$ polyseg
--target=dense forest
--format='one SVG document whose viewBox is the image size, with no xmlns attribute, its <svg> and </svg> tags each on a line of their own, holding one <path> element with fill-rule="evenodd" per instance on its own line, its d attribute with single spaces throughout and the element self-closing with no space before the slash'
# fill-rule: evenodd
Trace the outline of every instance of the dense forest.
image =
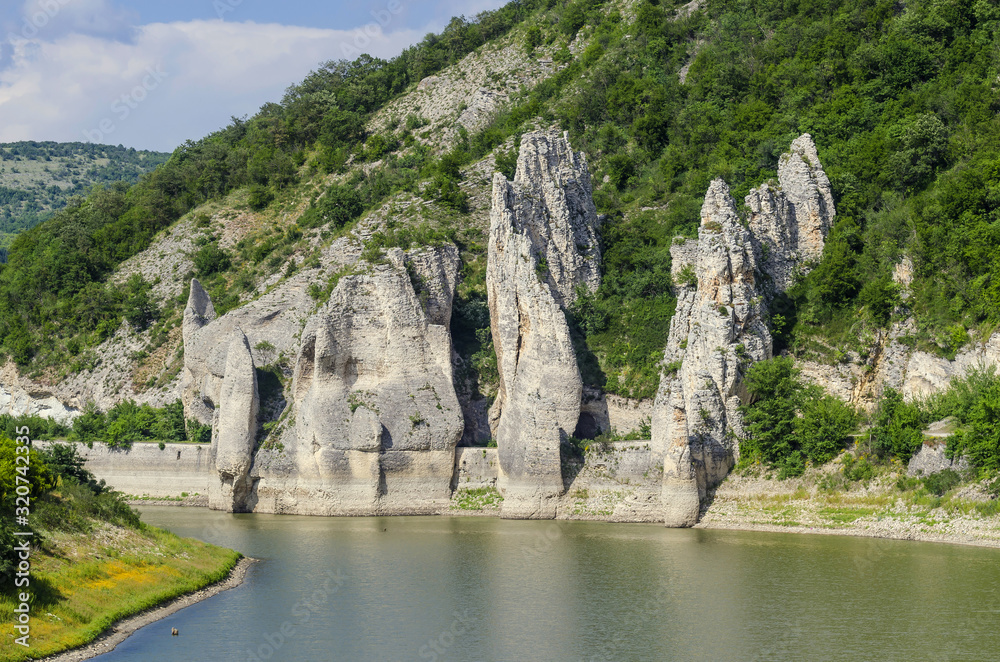
<svg viewBox="0 0 1000 662">
<path fill-rule="evenodd" d="M 73 196 L 84 196 L 94 185 L 106 185 L 119 181 L 134 183 L 145 173 L 149 172 L 167 160 L 169 154 L 136 150 L 132 148 L 84 143 L 26 142 L 0 143 L 0 261 L 5 261 L 7 248 L 17 234 L 38 224 L 66 206 Z"/>
<path fill-rule="evenodd" d="M 251 118 L 235 118 L 225 129 L 179 147 L 165 164 L 133 185 L 103 186 L 15 240 L 10 261 L 0 272 L 0 351 L 29 369 L 73 359 L 114 332 L 125 318 L 139 329 L 163 323 L 184 301 L 158 308 L 141 278 L 114 286 L 106 279 L 122 261 L 147 248 L 156 234 L 206 201 L 245 189 L 248 208 L 265 211 L 291 189 L 342 172 L 288 232 L 223 251 L 208 242 L 195 260 L 222 312 L 239 301 L 263 269 L 282 269 L 281 248 L 301 240 L 302 232 L 322 227 L 325 238 L 345 231 L 367 212 L 401 190 L 421 195 L 460 220 L 468 202 L 460 183 L 465 166 L 494 154 L 497 168 L 510 176 L 517 153 L 494 150 L 512 143 L 538 118 L 569 131 L 573 144 L 587 153 L 595 176 L 595 201 L 607 220 L 602 230 L 604 273 L 599 291 L 576 302 L 571 316 L 589 384 L 638 399 L 654 395 L 673 305 L 669 247 L 675 235 L 695 236 L 701 202 L 711 178 L 723 177 L 738 198 L 776 176 L 778 157 L 799 134 L 811 132 L 833 187 L 838 215 L 821 260 L 771 311 L 771 329 L 787 355 L 834 362 L 850 350 L 863 351 L 872 333 L 906 316 L 915 323 L 912 345 L 946 357 L 1000 324 L 1000 127 L 1000 8 L 985 0 L 935 0 L 905 5 L 894 0 L 706 0 L 699 11 L 678 11 L 686 3 L 667 0 L 519 0 L 471 19 L 459 18 L 390 61 L 369 57 L 326 63 Z M 531 89 L 523 89 L 481 132 L 465 133 L 443 153 L 416 138 L 423 121 L 415 115 L 373 133 L 366 128 L 375 112 L 422 80 L 490 41 L 513 37 L 528 56 L 550 54 L 559 71 Z M 369 256 L 388 246 L 449 239 L 459 242 L 465 265 L 453 322 L 456 344 L 485 381 L 492 379 L 484 278 L 485 248 L 454 227 L 380 233 L 371 241 Z M 828 456 L 829 449 L 815 447 L 816 429 L 776 451 L 756 449 L 759 459 L 789 467 Z M 784 392 L 770 382 L 794 382 L 789 366 L 779 365 L 757 379 L 761 393 Z M 904 257 L 913 261 L 915 278 L 906 299 L 891 274 Z M 790 400 L 776 413 L 792 440 L 802 408 Z M 854 425 L 852 412 L 830 411 L 824 420 L 841 431 Z M 886 431 L 911 413 L 890 403 L 883 410 Z M 911 443 L 887 441 L 877 451 L 904 456 Z"/>
</svg>

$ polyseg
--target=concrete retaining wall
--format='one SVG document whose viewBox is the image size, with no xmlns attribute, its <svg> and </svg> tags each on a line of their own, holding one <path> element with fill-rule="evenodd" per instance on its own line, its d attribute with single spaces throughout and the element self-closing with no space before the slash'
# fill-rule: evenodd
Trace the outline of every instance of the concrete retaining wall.
<svg viewBox="0 0 1000 662">
<path fill-rule="evenodd" d="M 457 447 L 455 455 L 455 470 L 451 489 L 471 489 L 496 486 L 499 473 L 499 464 L 496 448 L 468 447 Z"/>
<path fill-rule="evenodd" d="M 190 494 L 207 494 L 210 474 L 210 444 L 166 444 L 162 451 L 156 443 L 137 443 L 128 451 L 113 450 L 104 445 L 95 443 L 93 450 L 82 444 L 76 444 L 80 454 L 86 461 L 86 468 L 113 488 L 128 495 L 158 497 L 178 497 L 184 492 Z M 48 442 L 34 442 L 37 447 L 46 447 Z"/>
</svg>

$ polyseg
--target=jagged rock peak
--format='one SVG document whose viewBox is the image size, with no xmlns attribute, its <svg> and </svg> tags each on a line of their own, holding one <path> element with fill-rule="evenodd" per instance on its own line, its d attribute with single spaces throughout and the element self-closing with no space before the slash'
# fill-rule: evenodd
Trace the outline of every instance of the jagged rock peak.
<svg viewBox="0 0 1000 662">
<path fill-rule="evenodd" d="M 216 313 L 210 296 L 204 289 L 197 279 L 192 279 L 188 301 L 184 313 L 182 327 L 183 336 L 187 339 L 192 332 L 205 326 L 216 318 Z"/>
<path fill-rule="evenodd" d="M 249 473 L 252 465 L 258 424 L 259 396 L 255 369 L 249 341 L 243 331 L 237 330 L 229 346 L 213 434 L 213 450 L 218 481 L 211 484 L 209 498 L 211 508 L 236 512 L 244 510 L 250 489 Z"/>
<path fill-rule="evenodd" d="M 497 442 L 504 494 L 501 516 L 512 518 L 546 518 L 555 516 L 554 498 L 563 491 L 560 451 L 561 440 L 574 432 L 580 417 L 582 382 L 563 308 L 575 299 L 579 286 L 594 292 L 600 283 L 600 254 L 597 234 L 599 221 L 592 198 L 590 178 L 584 155 L 573 152 L 566 137 L 554 131 L 524 135 L 514 182 L 497 173 L 494 178 L 487 272 L 487 284 L 492 332 L 500 376 L 498 394 L 490 413 L 490 426 Z"/>
<path fill-rule="evenodd" d="M 779 158 L 778 173 L 778 190 L 766 184 L 750 192 L 745 201 L 751 212 L 749 225 L 762 248 L 764 271 L 771 276 L 773 283 L 771 294 L 785 290 L 792 284 L 799 273 L 805 273 L 811 265 L 821 259 L 826 238 L 836 213 L 830 182 L 820 163 L 816 148 L 809 134 L 804 134 L 791 143 L 790 151 Z"/>
<path fill-rule="evenodd" d="M 534 250 L 542 260 L 540 271 L 547 271 L 546 278 L 552 286 L 553 293 L 560 305 L 567 306 L 575 300 L 577 287 L 582 286 L 593 293 L 600 284 L 600 248 L 598 239 L 599 221 L 592 195 L 592 186 L 586 159 L 582 153 L 573 151 L 567 136 L 556 131 L 527 133 L 523 136 L 514 181 L 510 185 L 499 173 L 495 175 L 494 190 L 501 188 L 501 181 L 510 191 L 505 202 L 511 209 L 515 230 L 530 237 Z"/>
<path fill-rule="evenodd" d="M 665 453 L 662 501 L 667 526 L 690 526 L 697 522 L 700 504 L 708 489 L 723 479 L 738 457 L 737 439 L 742 431 L 741 402 L 743 374 L 750 363 L 770 357 L 772 340 L 762 318 L 763 307 L 754 236 L 740 222 L 728 185 L 717 179 L 710 184 L 701 213 L 699 240 L 676 240 L 670 252 L 686 274 L 679 284 L 677 309 L 671 323 L 664 359 L 664 370 L 655 403 L 652 422 L 653 445 Z"/>
</svg>

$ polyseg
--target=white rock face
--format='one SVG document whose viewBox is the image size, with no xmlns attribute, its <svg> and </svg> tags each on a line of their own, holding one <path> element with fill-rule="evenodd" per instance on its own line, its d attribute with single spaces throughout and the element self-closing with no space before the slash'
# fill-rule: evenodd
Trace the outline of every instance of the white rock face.
<svg viewBox="0 0 1000 662">
<path fill-rule="evenodd" d="M 51 419 L 66 425 L 71 425 L 73 421 L 80 413 L 78 409 L 66 405 L 54 394 L 20 377 L 18 369 L 12 361 L 0 370 L 0 415 L 10 415 L 15 417 L 28 416 L 38 416 Z"/>
<path fill-rule="evenodd" d="M 540 270 L 547 266 L 547 273 L 542 273 L 559 305 L 567 306 L 576 300 L 576 288 L 582 286 L 593 293 L 599 285 L 601 256 L 598 235 L 599 220 L 593 200 L 591 180 L 585 156 L 572 150 L 567 137 L 556 132 L 526 133 L 522 138 L 517 168 L 513 184 L 503 182 L 511 193 L 508 198 L 518 231 L 530 239 L 541 261 Z M 496 213 L 498 179 L 494 179 L 494 214 Z"/>
<path fill-rule="evenodd" d="M 698 242 L 678 238 L 671 247 L 672 267 L 678 298 L 664 359 L 664 369 L 652 416 L 652 447 L 664 453 L 663 507 L 666 526 L 691 526 L 697 522 L 701 502 L 707 490 L 722 481 L 738 458 L 738 440 L 745 434 L 739 407 L 747 399 L 741 382 L 751 363 L 772 357 L 772 339 L 763 318 L 765 300 L 783 291 L 820 258 L 835 211 L 829 181 L 822 169 L 811 137 L 806 133 L 792 143 L 791 149 L 779 162 L 779 188 L 764 185 L 744 198 L 751 213 L 748 229 L 742 225 L 728 187 L 721 179 L 711 182 L 702 210 Z"/>
<path fill-rule="evenodd" d="M 269 292 L 247 304 L 218 317 L 208 295 L 197 280 L 192 281 L 190 294 L 183 321 L 184 365 L 180 383 L 182 400 L 186 416 L 210 425 L 214 418 L 214 409 L 218 406 L 230 339 L 235 332 L 243 332 L 247 337 L 257 366 L 263 367 L 283 354 L 288 358 L 297 355 L 300 346 L 299 337 L 303 321 L 313 310 L 315 303 L 308 293 L 309 278 L 308 274 L 297 274 Z M 269 347 L 266 351 L 258 347 Z"/>
<path fill-rule="evenodd" d="M 907 467 L 907 473 L 911 476 L 928 476 L 949 469 L 959 472 L 967 471 L 970 466 L 968 461 L 964 456 L 952 460 L 945 455 L 946 444 L 942 442 L 934 444 L 923 444 L 919 450 L 910 460 Z"/>
<path fill-rule="evenodd" d="M 554 133 L 536 133 L 523 136 L 517 171 L 513 184 L 497 173 L 494 178 L 487 274 L 487 283 L 492 332 L 501 380 L 498 394 L 490 413 L 491 427 L 497 441 L 504 501 L 500 516 L 510 518 L 554 518 L 556 498 L 563 490 L 559 443 L 574 431 L 580 416 L 582 383 L 563 307 L 574 301 L 578 286 L 593 292 L 599 284 L 598 220 L 592 199 L 589 174 L 583 155 L 573 152 L 565 136 Z"/>
<path fill-rule="evenodd" d="M 213 453 L 216 476 L 209 485 L 209 505 L 211 509 L 238 512 L 245 510 L 251 487 L 249 475 L 256 443 L 259 403 L 256 374 L 249 342 L 243 332 L 237 332 L 229 345 L 222 384 L 220 390 L 219 406 L 216 410 L 213 428 Z"/>
<path fill-rule="evenodd" d="M 750 232 L 741 225 L 728 186 L 719 179 L 711 183 L 703 208 L 695 266 L 697 286 L 679 285 L 677 310 L 671 324 L 664 362 L 666 367 L 656 399 L 652 422 L 653 446 L 665 452 L 663 499 L 667 526 L 692 526 L 697 520 L 699 506 L 707 488 L 723 480 L 738 455 L 737 439 L 742 432 L 742 419 L 738 411 L 742 376 L 751 362 L 771 358 L 771 337 L 762 319 L 761 287 L 757 280 L 758 265 Z M 691 250 L 689 242 L 672 246 L 675 263 L 690 263 Z"/>
<path fill-rule="evenodd" d="M 464 426 L 452 379 L 451 346 L 448 324 L 459 262 L 457 248 L 450 246 L 407 254 L 395 248 L 388 256 L 390 264 L 373 266 L 370 272 L 342 277 L 327 304 L 305 324 L 293 380 L 294 424 L 282 438 L 283 453 L 262 453 L 256 497 L 257 511 L 336 515 L 413 514 L 433 512 L 449 499 L 455 448 Z"/>
<path fill-rule="evenodd" d="M 774 291 L 784 291 L 794 282 L 796 275 L 807 272 L 810 266 L 821 259 L 826 237 L 836 213 L 829 180 L 820 164 L 815 146 L 809 134 L 803 134 L 791 144 L 790 152 L 783 155 L 779 161 L 778 173 L 779 189 L 774 189 L 766 184 L 750 192 L 745 201 L 751 212 L 749 222 L 752 233 L 762 247 L 762 267 L 772 278 Z"/>
<path fill-rule="evenodd" d="M 994 334 L 984 342 L 972 344 L 957 354 L 953 362 L 924 352 L 915 351 L 911 354 L 905 364 L 905 372 L 900 389 L 904 398 L 910 400 L 924 398 L 948 387 L 952 379 L 957 377 L 961 378 L 975 371 L 980 371 L 1000 367 L 1000 332 Z"/>
<path fill-rule="evenodd" d="M 182 328 L 185 356 L 185 366 L 181 382 L 182 398 L 186 415 L 206 424 L 212 421 L 214 403 L 218 401 L 218 389 L 224 376 L 224 364 L 220 365 L 218 353 L 215 357 L 215 366 L 209 365 L 209 353 L 219 344 L 218 337 L 213 334 L 198 334 L 199 331 L 216 319 L 216 313 L 210 297 L 197 279 L 192 279 L 188 301 L 183 316 Z"/>
</svg>

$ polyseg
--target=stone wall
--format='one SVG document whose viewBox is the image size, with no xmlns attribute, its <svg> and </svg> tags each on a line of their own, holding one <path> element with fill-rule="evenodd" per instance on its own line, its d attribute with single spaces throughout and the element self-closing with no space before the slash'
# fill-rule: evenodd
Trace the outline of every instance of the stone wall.
<svg viewBox="0 0 1000 662">
<path fill-rule="evenodd" d="M 137 443 L 128 451 L 113 450 L 102 444 L 95 444 L 93 449 L 78 443 L 77 448 L 80 456 L 84 458 L 86 469 L 115 489 L 128 495 L 158 497 L 179 497 L 182 493 L 207 495 L 211 478 L 215 478 L 210 457 L 211 446 L 207 444 L 166 444 L 162 451 L 156 443 Z M 50 442 L 34 442 L 37 448 L 46 448 Z"/>
</svg>

